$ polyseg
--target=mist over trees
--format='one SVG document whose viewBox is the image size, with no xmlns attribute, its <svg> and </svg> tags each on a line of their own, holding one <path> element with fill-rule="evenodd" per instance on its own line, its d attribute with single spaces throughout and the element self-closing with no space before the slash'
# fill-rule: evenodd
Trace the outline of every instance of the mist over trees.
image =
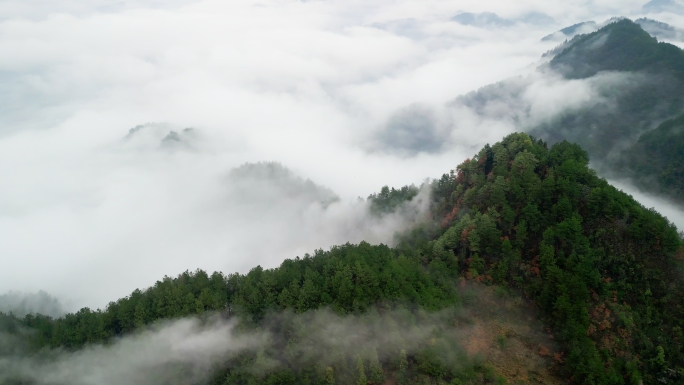
<svg viewBox="0 0 684 385">
<path fill-rule="evenodd" d="M 486 146 L 477 155 L 433 183 L 430 204 L 431 222 L 406 233 L 395 248 L 367 244 L 345 245 L 284 261 L 278 269 L 253 268 L 248 274 L 208 274 L 202 271 L 165 278 L 146 290 L 138 290 L 98 311 L 85 308 L 60 318 L 38 315 L 20 317 L 3 315 L 4 333 L 24 340 L 26 358 L 43 348 L 78 350 L 138 332 L 159 321 L 217 312 L 228 319 L 238 317 L 240 333 L 267 333 L 271 339 L 265 346 L 240 352 L 206 370 L 212 384 L 382 383 L 388 377 L 405 384 L 439 381 L 450 383 L 506 383 L 495 368 L 467 354 L 462 342 L 450 330 L 449 322 L 466 303 L 458 282 L 479 282 L 520 292 L 539 309 L 542 319 L 556 337 L 558 371 L 573 383 L 622 384 L 682 381 L 684 360 L 681 341 L 684 318 L 682 270 L 682 240 L 671 222 L 609 185 L 588 167 L 589 156 L 577 145 L 563 142 L 550 146 L 525 134 L 513 134 L 492 146 Z M 369 198 L 385 211 L 400 199 L 412 200 L 414 188 L 385 189 Z M 31 378 L 28 373 L 16 372 L 12 384 Z M 169 364 L 171 369 L 184 373 L 184 363 Z M 358 332 L 353 336 L 341 331 L 351 327 Z M 35 384 L 46 380 L 33 378 Z"/>
<path fill-rule="evenodd" d="M 680 41 L 684 38 L 684 30 L 674 27 L 671 25 L 646 17 L 635 19 L 634 22 L 651 35 L 659 40 Z M 624 19 L 622 16 L 618 18 L 613 18 L 605 22 L 599 24 L 594 21 L 587 21 L 574 24 L 542 38 L 542 41 L 565 41 L 573 39 L 576 35 L 591 33 L 611 23 Z M 558 49 L 556 53 L 559 53 L 563 49 Z M 567 44 L 563 44 L 562 46 L 567 46 Z"/>
<path fill-rule="evenodd" d="M 65 313 L 58 299 L 43 291 L 35 293 L 26 293 L 14 291 L 0 295 L 0 312 L 7 314 L 12 314 L 19 317 L 23 317 L 29 314 L 40 314 L 55 317 L 60 317 Z"/>
<path fill-rule="evenodd" d="M 609 98 L 610 102 L 568 112 L 530 131 L 550 141 L 567 140 L 578 143 L 590 153 L 595 161 L 611 162 L 633 141 L 641 134 L 684 108 L 682 95 L 684 75 L 684 51 L 673 45 L 659 42 L 630 20 L 622 20 L 611 24 L 596 32 L 576 37 L 569 46 L 551 60 L 548 66 L 568 79 L 588 79 L 600 73 L 633 74 L 630 79 L 602 90 L 602 96 Z"/>
<path fill-rule="evenodd" d="M 588 150 L 594 160 L 605 163 L 602 167 L 615 174 L 634 178 L 639 186 L 646 190 L 670 196 L 681 202 L 684 198 L 677 168 L 681 154 L 678 148 L 681 118 L 668 120 L 678 115 L 684 108 L 682 90 L 684 78 L 684 51 L 673 45 L 660 42 L 641 29 L 639 25 L 628 20 L 620 20 L 592 34 L 578 36 L 572 44 L 551 60 L 550 67 L 571 79 L 588 78 L 606 70 L 646 75 L 645 82 L 618 96 L 611 113 L 607 109 L 586 113 L 582 112 L 563 117 L 561 121 L 549 123 L 542 128 L 533 130 L 552 140 L 567 139 L 578 143 Z"/>
<path fill-rule="evenodd" d="M 631 148 L 623 153 L 620 160 L 627 173 L 638 186 L 644 189 L 657 192 L 663 195 L 671 197 L 680 203 L 684 202 L 684 114 L 676 118 L 666 121 L 653 130 L 643 134 Z"/>
<path fill-rule="evenodd" d="M 230 186 L 236 190 L 238 196 L 242 196 L 247 200 L 256 201 L 253 194 L 271 194 L 265 199 L 281 201 L 286 199 L 299 200 L 312 203 L 317 202 L 324 206 L 339 201 L 339 197 L 330 189 L 317 185 L 309 179 L 304 180 L 278 162 L 260 162 L 258 163 L 247 163 L 230 171 L 227 178 Z"/>
<path fill-rule="evenodd" d="M 218 224 L 234 220 L 233 237 L 247 237 L 255 227 L 258 237 L 245 239 L 257 250 L 282 238 L 310 242 L 315 231 L 366 241 L 354 241 L 289 257 L 275 267 L 258 265 L 251 254 L 225 256 L 250 262 L 251 269 L 240 272 L 195 270 L 164 277 L 98 309 L 86 307 L 65 314 L 58 300 L 44 292 L 0 294 L 0 385 L 165 385 L 435 385 L 561 383 L 597 385 L 684 384 L 684 235 L 669 219 L 608 183 L 602 176 L 630 178 L 638 187 L 684 203 L 684 50 L 658 40 L 655 35 L 679 37 L 679 30 L 653 20 L 615 18 L 601 26 L 592 22 L 575 24 L 543 39 L 572 38 L 548 53 L 549 60 L 529 76 L 506 80 L 460 97 L 444 108 L 454 116 L 417 104 L 395 111 L 358 149 L 366 154 L 378 151 L 397 160 L 449 154 L 456 117 L 464 118 L 459 124 L 502 122 L 521 131 L 477 149 L 474 155 L 435 179 L 401 187 L 382 186 L 378 191 L 347 204 L 331 189 L 300 177 L 278 162 L 246 163 L 220 175 L 214 197 L 221 205 L 197 204 Z M 209 141 L 200 131 L 148 123 L 134 128 L 121 141 L 122 148 L 148 150 L 167 162 L 197 151 Z M 447 27 L 508 30 L 519 24 L 542 25 L 555 21 L 548 14 L 534 12 L 508 19 L 491 12 L 462 12 L 444 22 Z M 654 12 L 678 8 L 675 1 L 651 0 L 643 9 Z M 116 260 L 135 272 L 137 260 Z M 286 226 L 273 226 L 278 212 Z M 327 155 L 341 162 L 348 160 L 334 153 Z M 390 244 L 372 244 L 372 236 Z M 411 19 L 396 27 L 416 25 Z"/>
<path fill-rule="evenodd" d="M 416 186 L 412 185 L 410 186 L 404 186 L 398 189 L 392 188 L 385 186 L 381 188 L 380 192 L 371 194 L 367 199 L 370 203 L 370 211 L 375 214 L 385 214 L 395 212 L 404 204 L 411 201 L 419 194 L 420 190 Z"/>
<path fill-rule="evenodd" d="M 623 18 L 615 18 L 595 32 L 577 35 L 549 53 L 550 61 L 540 66 L 534 75 L 506 80 L 460 97 L 454 103 L 455 107 L 464 106 L 483 118 L 495 121 L 510 122 L 517 128 L 553 144 L 565 140 L 579 144 L 589 153 L 594 166 L 602 176 L 618 178 L 632 178 L 645 191 L 668 196 L 681 202 L 684 197 L 673 185 L 674 170 L 666 177 L 658 176 L 668 172 L 660 168 L 676 167 L 663 160 L 666 152 L 671 155 L 673 165 L 679 157 L 671 143 L 666 143 L 668 137 L 677 142 L 675 130 L 669 129 L 669 136 L 663 135 L 667 128 L 657 128 L 662 124 L 667 127 L 672 124 L 666 122 L 679 116 L 684 110 L 684 51 L 675 45 L 659 41 L 644 30 L 658 27 L 663 31 L 666 27 L 652 20 L 640 19 L 636 22 Z M 544 95 L 551 98 L 559 94 L 565 94 L 565 101 L 546 102 Z M 571 34 L 586 24 L 576 24 L 566 31 Z M 664 150 L 655 156 L 655 147 Z M 649 161 L 654 167 L 645 166 Z"/>
</svg>

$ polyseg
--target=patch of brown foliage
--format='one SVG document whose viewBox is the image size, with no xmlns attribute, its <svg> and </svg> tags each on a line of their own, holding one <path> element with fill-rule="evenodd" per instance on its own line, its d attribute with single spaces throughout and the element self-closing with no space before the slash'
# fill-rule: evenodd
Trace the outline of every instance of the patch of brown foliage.
<svg viewBox="0 0 684 385">
<path fill-rule="evenodd" d="M 684 262 L 684 246 L 682 247 L 681 247 L 676 251 L 674 255 L 674 259 L 680 261 Z"/>
<path fill-rule="evenodd" d="M 459 206 L 455 206 L 451 212 L 446 216 L 442 223 L 442 226 L 445 227 L 449 226 L 454 219 L 455 219 L 458 214 L 459 210 Z"/>
<path fill-rule="evenodd" d="M 553 338 L 536 319 L 533 310 L 525 306 L 526 302 L 519 298 L 502 298 L 496 295 L 493 287 L 479 284 L 474 281 L 463 280 L 460 285 L 462 290 L 475 291 L 477 299 L 473 305 L 466 308 L 467 312 L 456 322 L 461 325 L 465 324 L 469 326 L 459 328 L 457 332 L 462 335 L 464 347 L 468 354 L 481 357 L 494 367 L 499 374 L 505 377 L 510 384 L 515 383 L 535 384 L 539 383 L 550 384 L 564 384 L 566 381 L 554 375 L 554 369 L 564 361 L 564 354 L 556 350 Z"/>
<path fill-rule="evenodd" d="M 547 357 L 551 355 L 551 354 L 550 350 L 546 347 L 542 345 L 539 350 L 539 355 L 543 357 Z"/>
</svg>

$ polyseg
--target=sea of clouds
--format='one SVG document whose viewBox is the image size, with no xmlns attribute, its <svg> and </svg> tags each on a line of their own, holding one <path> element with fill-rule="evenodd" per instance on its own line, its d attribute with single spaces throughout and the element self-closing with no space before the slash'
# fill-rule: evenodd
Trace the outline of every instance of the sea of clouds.
<svg viewBox="0 0 684 385">
<path fill-rule="evenodd" d="M 487 143 L 493 143 L 519 128 L 509 114 L 478 114 L 454 104 L 457 96 L 517 75 L 525 82 L 530 119 L 540 119 L 590 101 L 594 83 L 568 82 L 534 73 L 544 54 L 562 41 L 540 39 L 564 27 L 586 20 L 604 21 L 614 16 L 644 17 L 643 0 L 553 1 L 322 0 L 318 1 L 272 0 L 199 1 L 11 0 L 0 4 L 0 292 L 45 290 L 61 299 L 69 311 L 84 306 L 96 308 L 166 276 L 200 268 L 210 271 L 245 272 L 254 266 L 275 267 L 284 259 L 345 242 L 392 243 L 394 234 L 417 219 L 397 216 L 370 218 L 364 198 L 384 185 L 399 187 L 446 173 Z M 244 164 L 275 160 L 291 170 L 295 180 L 309 180 L 340 198 L 327 204 L 309 195 L 293 196 L 269 178 L 235 179 L 231 170 Z M 655 206 L 682 226 L 684 217 L 677 207 L 652 199 L 645 204 Z M 681 28 L 684 18 L 673 11 L 645 15 Z M 451 19 L 464 12 L 493 12 L 498 18 L 476 16 Z"/>
</svg>

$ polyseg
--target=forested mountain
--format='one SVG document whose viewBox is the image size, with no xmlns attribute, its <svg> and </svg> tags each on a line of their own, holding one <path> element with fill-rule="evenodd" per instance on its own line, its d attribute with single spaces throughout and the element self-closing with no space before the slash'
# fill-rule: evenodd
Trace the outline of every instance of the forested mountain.
<svg viewBox="0 0 684 385">
<path fill-rule="evenodd" d="M 578 36 L 571 44 L 551 60 L 548 67 L 568 79 L 587 79 L 602 73 L 611 72 L 619 76 L 611 87 L 601 90 L 601 96 L 611 101 L 563 113 L 559 116 L 532 129 L 532 133 L 554 142 L 565 139 L 579 143 L 592 155 L 593 159 L 610 161 L 622 151 L 625 142 L 635 141 L 643 132 L 647 131 L 666 119 L 674 116 L 684 109 L 684 51 L 673 45 L 659 42 L 634 23 L 626 19 L 611 24 L 591 34 Z"/>
<path fill-rule="evenodd" d="M 633 74 L 622 87 L 628 91 L 616 91 L 621 95 L 615 99 L 612 107 L 595 108 L 563 115 L 558 121 L 552 121 L 530 131 L 550 140 L 568 139 L 581 144 L 588 149 L 595 159 L 605 161 L 608 169 L 620 176 L 627 176 L 634 179 L 646 190 L 668 195 L 679 201 L 684 201 L 681 174 L 676 170 L 682 154 L 677 149 L 678 128 L 680 120 L 669 121 L 652 130 L 664 120 L 676 116 L 684 110 L 684 51 L 673 45 L 659 42 L 628 20 L 622 20 L 594 33 L 578 37 L 573 44 L 551 60 L 550 67 L 570 79 L 587 78 L 604 71 Z"/>
<path fill-rule="evenodd" d="M 543 41 L 551 41 L 556 40 L 571 39 L 576 35 L 582 33 L 588 33 L 592 32 L 600 26 L 594 21 L 587 21 L 585 22 L 580 22 L 564 28 L 554 33 L 550 34 L 546 36 L 541 39 Z"/>
<path fill-rule="evenodd" d="M 586 78 L 594 75 L 601 71 L 645 71 L 651 74 L 664 73 L 674 78 L 681 79 L 684 75 L 684 54 L 678 47 L 665 43 L 660 43 L 646 32 L 637 24 L 627 19 L 623 19 L 608 25 L 597 32 L 580 36 L 567 48 L 551 61 L 550 66 L 568 78 Z"/>
<path fill-rule="evenodd" d="M 455 181 L 460 183 L 452 197 L 457 201 L 452 213 L 469 211 L 438 239 L 434 246 L 468 261 L 467 270 L 470 275 L 489 274 L 494 282 L 508 282 L 523 289 L 547 315 L 547 321 L 553 325 L 566 349 L 566 375 L 576 382 L 597 384 L 682 381 L 682 363 L 681 330 L 683 317 L 681 266 L 675 259 L 681 257 L 681 242 L 674 227 L 656 213 L 643 207 L 599 178 L 587 166 L 589 157 L 579 146 L 561 142 L 547 150 L 542 142 L 534 142 L 525 135 L 512 135 L 503 142 L 480 152 L 476 158 L 459 166 Z"/>
<path fill-rule="evenodd" d="M 626 19 L 618 19 L 595 32 L 577 36 L 551 53 L 553 57 L 550 62 L 540 67 L 535 75 L 525 78 L 510 79 L 484 88 L 458 98 L 454 104 L 464 106 L 483 118 L 512 122 L 517 128 L 551 143 L 567 140 L 581 145 L 589 154 L 602 175 L 648 179 L 656 183 L 641 184 L 648 191 L 661 193 L 666 191 L 673 194 L 675 199 L 684 202 L 684 196 L 669 186 L 660 185 L 661 179 L 644 174 L 647 168 L 635 165 L 648 157 L 637 143 L 642 135 L 684 112 L 684 51 L 671 44 L 660 42 L 645 31 L 636 23 Z M 547 92 L 568 93 L 564 100 L 533 99 L 545 87 L 555 87 Z M 664 135 L 653 135 L 643 140 L 651 142 L 664 139 Z M 631 155 L 640 158 L 630 160 Z"/>
<path fill-rule="evenodd" d="M 23 365 L 0 359 L 0 381 L 6 384 L 49 384 L 52 356 L 43 350 L 49 348 L 77 351 L 92 344 L 116 344 L 117 337 L 141 332 L 159 320 L 201 315 L 206 323 L 216 311 L 229 319 L 239 319 L 239 333 L 268 333 L 268 341 L 229 357 L 205 369 L 210 375 L 201 383 L 224 384 L 466 384 L 553 382 L 553 378 L 498 363 L 496 357 L 520 355 L 520 350 L 506 350 L 506 340 L 540 344 L 503 331 L 498 337 L 497 355 L 477 354 L 481 339 L 464 339 L 463 326 L 473 321 L 466 311 L 492 306 L 486 295 L 462 289 L 470 287 L 496 288 L 501 297 L 518 297 L 518 305 L 530 304 L 554 339 L 533 347 L 547 358 L 546 367 L 575 384 L 631 384 L 684 383 L 684 303 L 682 239 L 673 225 L 655 211 L 646 208 L 599 177 L 588 166 L 589 156 L 580 146 L 563 141 L 550 147 L 526 134 L 514 134 L 480 152 L 431 184 L 430 221 L 405 234 L 397 247 L 348 244 L 283 262 L 277 269 L 254 268 L 247 274 L 185 273 L 175 278 L 165 278 L 146 290 L 138 290 L 100 310 L 84 309 L 57 319 L 33 314 L 20 319 L 6 314 L 0 320 L 5 335 L 25 342 L 10 353 L 42 364 Z M 184 383 L 195 372 L 179 363 L 147 369 L 147 384 Z M 370 197 L 381 211 L 397 206 L 397 201 L 413 199 L 415 188 L 386 189 Z M 0 355 L 9 353 L 0 343 Z"/>
<path fill-rule="evenodd" d="M 599 24 L 594 21 L 589 21 L 577 23 L 562 29 L 552 34 L 550 34 L 542 38 L 542 41 L 558 41 L 569 40 L 580 34 L 586 34 L 591 33 L 611 23 L 624 19 L 625 18 L 613 18 L 603 23 Z M 662 22 L 649 18 L 643 17 L 633 21 L 652 36 L 660 40 L 680 40 L 684 39 L 684 31 Z"/>
<path fill-rule="evenodd" d="M 325 205 L 338 201 L 339 197 L 331 190 L 325 187 L 317 185 L 309 179 L 304 180 L 279 163 L 275 162 L 261 162 L 257 163 L 246 163 L 230 171 L 226 181 L 237 194 L 233 194 L 232 199 L 239 199 L 241 204 L 260 204 L 266 201 L 281 202 L 285 200 L 292 201 L 296 200 L 311 203 L 315 202 Z"/>
</svg>

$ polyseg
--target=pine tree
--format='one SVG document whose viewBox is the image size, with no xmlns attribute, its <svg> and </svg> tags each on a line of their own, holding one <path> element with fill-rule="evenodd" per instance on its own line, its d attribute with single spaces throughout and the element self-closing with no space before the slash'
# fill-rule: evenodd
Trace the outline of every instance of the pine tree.
<svg viewBox="0 0 684 385">
<path fill-rule="evenodd" d="M 371 351 L 369 367 L 370 371 L 370 378 L 371 382 L 376 384 L 380 384 L 384 382 L 384 375 L 381 364 L 380 364 L 376 348 L 373 348 Z"/>
<path fill-rule="evenodd" d="M 134 312 L 134 324 L 136 328 L 140 328 L 147 324 L 149 317 L 149 312 L 145 302 L 141 301 L 136 304 Z"/>
<path fill-rule="evenodd" d="M 335 385 L 334 372 L 332 367 L 328 367 L 326 368 L 325 377 L 325 385 Z"/>
<path fill-rule="evenodd" d="M 407 383 L 408 376 L 407 375 L 408 363 L 406 351 L 407 350 L 401 349 L 398 363 L 399 371 L 397 375 L 398 384 L 403 385 Z"/>
<path fill-rule="evenodd" d="M 401 349 L 400 353 L 399 364 L 399 368 L 400 372 L 404 372 L 408 369 L 408 365 L 407 354 L 405 349 Z"/>
<path fill-rule="evenodd" d="M 367 385 L 368 381 L 366 375 L 363 360 L 361 356 L 357 356 L 357 368 L 359 372 L 359 377 L 357 383 L 357 385 Z"/>
<path fill-rule="evenodd" d="M 303 312 L 307 310 L 313 309 L 317 307 L 320 301 L 320 289 L 318 289 L 312 279 L 306 278 L 302 287 L 299 294 L 299 299 L 296 306 L 298 311 Z"/>
</svg>

